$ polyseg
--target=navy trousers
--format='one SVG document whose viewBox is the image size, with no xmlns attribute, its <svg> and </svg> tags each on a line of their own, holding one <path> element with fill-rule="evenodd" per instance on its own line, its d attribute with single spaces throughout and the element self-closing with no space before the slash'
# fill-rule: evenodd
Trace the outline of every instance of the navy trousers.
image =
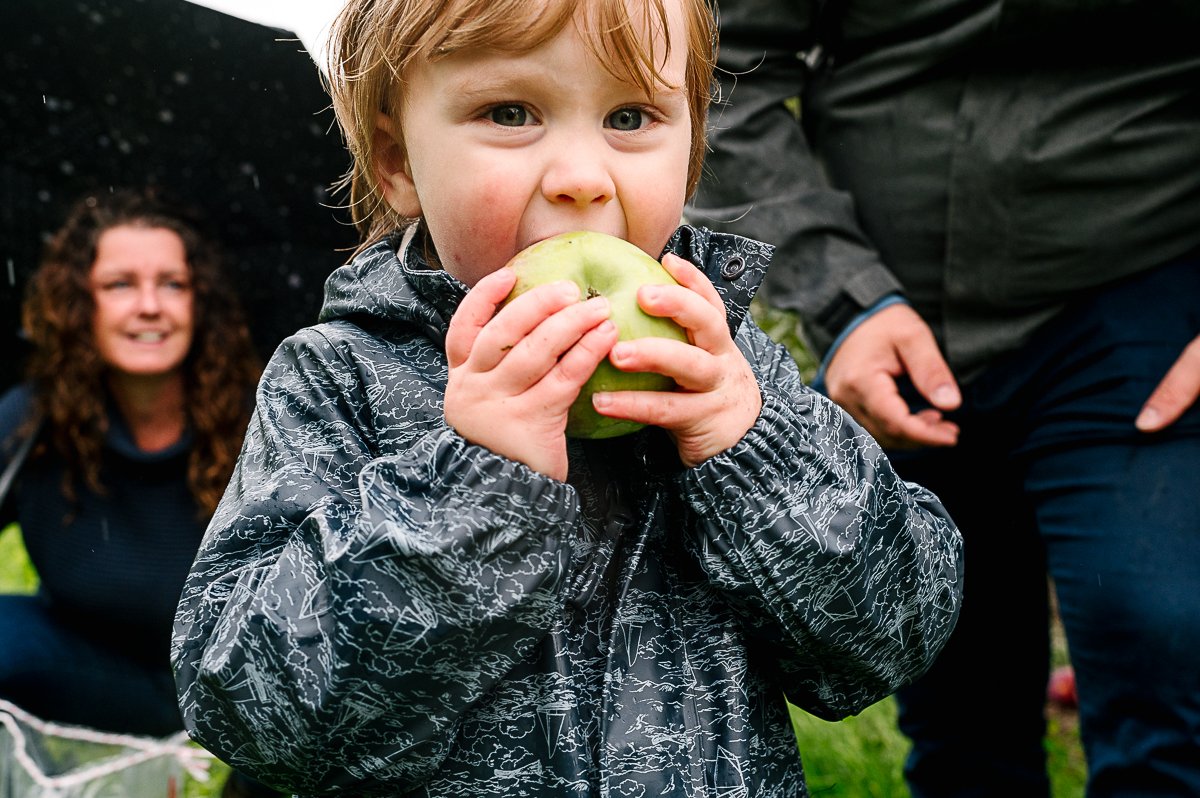
<svg viewBox="0 0 1200 798">
<path fill-rule="evenodd" d="M 184 726 L 177 703 L 166 644 L 159 657 L 131 656 L 118 641 L 99 641 L 57 618 L 38 597 L 0 595 L 0 696 L 44 720 L 122 733 L 161 736 L 180 731 Z"/>
<path fill-rule="evenodd" d="M 1133 428 L 1138 410 L 1188 342 L 1200 333 L 1200 259 L 1192 258 L 1082 297 L 1019 351 L 1003 358 L 965 387 L 963 409 L 952 417 L 961 425 L 960 445 L 950 449 L 890 453 L 901 474 L 934 490 L 957 521 L 966 541 L 963 613 L 946 649 L 928 673 L 898 694 L 901 727 L 913 744 L 905 773 L 914 798 L 989 796 L 1032 798 L 1049 795 L 1043 751 L 1044 708 L 1049 646 L 1047 572 L 1052 579 L 1078 683 L 1082 738 L 1088 762 L 1090 798 L 1200 795 L 1200 405 L 1162 433 L 1148 435 Z"/>
</svg>

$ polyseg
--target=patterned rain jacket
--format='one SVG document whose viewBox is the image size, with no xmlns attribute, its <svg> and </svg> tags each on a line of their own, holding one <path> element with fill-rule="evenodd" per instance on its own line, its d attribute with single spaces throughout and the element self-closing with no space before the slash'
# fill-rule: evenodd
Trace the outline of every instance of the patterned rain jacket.
<svg viewBox="0 0 1200 798">
<path fill-rule="evenodd" d="M 961 539 L 934 495 L 899 479 L 874 441 L 835 406 L 803 385 L 792 358 L 754 325 L 746 310 L 770 258 L 769 246 L 683 226 L 670 247 L 705 270 L 725 298 L 731 328 L 757 376 L 764 401 L 760 418 L 739 444 L 692 469 L 684 469 L 661 429 L 598 442 L 571 441 L 570 480 L 559 482 L 462 439 L 443 421 L 444 333 L 465 287 L 392 239 L 373 247 L 329 278 L 321 323 L 284 341 L 267 368 L 238 470 L 204 540 L 181 599 L 172 650 L 185 724 L 199 742 L 238 768 L 301 794 L 486 796 L 804 796 L 807 789 L 784 698 L 828 720 L 858 712 L 926 669 L 954 626 L 961 595 Z"/>
</svg>

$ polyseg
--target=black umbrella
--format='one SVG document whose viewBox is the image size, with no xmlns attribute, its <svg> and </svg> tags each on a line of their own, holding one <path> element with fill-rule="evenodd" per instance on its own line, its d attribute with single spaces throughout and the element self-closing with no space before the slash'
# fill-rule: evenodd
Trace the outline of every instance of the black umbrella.
<svg viewBox="0 0 1200 798">
<path fill-rule="evenodd" d="M 324 277 L 345 258 L 356 237 L 330 188 L 350 163 L 338 132 L 316 66 L 294 34 L 178 0 L 0 0 L 0 28 L 5 34 L 0 87 L 0 296 L 6 354 L 0 358 L 0 387 L 19 379 L 18 311 L 25 281 L 35 268 L 46 237 L 62 223 L 68 206 L 86 190 L 153 184 L 195 203 L 206 212 L 228 255 L 231 275 L 241 289 L 257 346 L 266 355 L 282 337 L 315 319 Z"/>
</svg>

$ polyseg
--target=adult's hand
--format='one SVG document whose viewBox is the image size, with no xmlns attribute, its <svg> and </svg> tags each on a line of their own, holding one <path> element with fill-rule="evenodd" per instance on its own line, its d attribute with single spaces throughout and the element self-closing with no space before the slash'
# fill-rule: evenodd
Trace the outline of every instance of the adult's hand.
<svg viewBox="0 0 1200 798">
<path fill-rule="evenodd" d="M 843 407 L 883 445 L 890 448 L 916 448 L 924 446 L 952 446 L 957 443 L 959 427 L 943 417 L 943 412 L 957 408 L 961 402 L 961 394 L 950 369 L 939 349 L 931 329 L 912 308 L 904 304 L 894 304 L 870 316 L 850 333 L 838 348 L 826 369 L 825 379 L 829 397 Z M 933 406 L 913 413 L 899 391 L 896 379 L 907 374 L 917 391 Z"/>
<path fill-rule="evenodd" d="M 1155 432 L 1163 429 L 1173 423 L 1200 398 L 1200 336 L 1196 336 L 1184 350 L 1155 389 L 1141 410 L 1135 422 L 1138 429 L 1144 432 Z"/>
</svg>

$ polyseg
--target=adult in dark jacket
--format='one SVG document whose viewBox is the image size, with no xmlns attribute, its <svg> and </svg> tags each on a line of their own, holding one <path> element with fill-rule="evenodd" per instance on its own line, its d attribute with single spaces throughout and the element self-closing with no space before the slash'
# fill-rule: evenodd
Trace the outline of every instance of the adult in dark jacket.
<svg viewBox="0 0 1200 798">
<path fill-rule="evenodd" d="M 921 672 L 949 633 L 959 606 L 959 538 L 933 494 L 899 480 L 873 440 L 840 409 L 803 385 L 791 355 L 755 327 L 746 310 L 767 266 L 769 246 L 678 224 L 685 196 L 699 174 L 712 54 L 711 21 L 703 1 L 629 2 L 542 4 L 480 1 L 395 14 L 399 4 L 351 1 L 339 21 L 332 46 L 335 106 L 357 159 L 353 179 L 368 244 L 328 280 L 321 323 L 286 340 L 269 363 L 243 454 L 182 595 L 173 650 L 182 707 L 194 737 L 256 776 L 303 793 L 466 796 L 659 795 L 803 796 L 807 792 L 784 697 L 829 719 L 857 712 Z M 563 282 L 542 286 L 497 310 L 515 281 L 505 262 L 521 248 L 550 235 L 580 229 L 623 236 L 662 260 L 681 285 L 641 293 L 641 305 L 688 328 L 689 343 L 639 340 L 615 350 L 604 301 Z M 651 424 L 627 436 L 598 440 L 566 439 L 566 411 L 595 365 L 609 353 L 627 368 L 665 372 L 689 391 L 610 393 L 603 412 Z"/>
<path fill-rule="evenodd" d="M 1091 795 L 1200 795 L 1200 494 L 1191 475 L 1200 450 L 1200 125 L 1200 11 L 1194 3 L 931 1 L 830 0 L 824 3 L 730 0 L 721 3 L 721 104 L 711 112 L 711 157 L 689 219 L 779 244 L 765 292 L 773 305 L 798 312 L 808 339 L 823 362 L 818 383 L 888 447 L 901 473 L 935 490 L 964 532 L 968 569 L 964 614 L 946 651 L 922 682 L 900 693 L 901 726 L 914 742 L 906 773 L 914 795 L 1047 795 L 1042 736 L 1048 653 L 1046 565 L 1050 567 L 1076 673 Z M 998 724 L 987 707 L 1001 707 L 1006 721 Z"/>
<path fill-rule="evenodd" d="M 82 198 L 51 242 L 30 284 L 22 318 L 32 346 L 27 381 L 0 398 L 1 463 L 11 460 L 25 442 L 31 445 L 0 511 L 0 525 L 17 522 L 40 585 L 35 596 L 0 596 L 0 696 L 47 720 L 130 734 L 165 735 L 182 729 L 169 666 L 170 630 L 179 592 L 209 518 L 227 482 L 247 423 L 253 386 L 260 372 L 239 307 L 220 271 L 217 251 L 187 212 L 146 192 L 104 191 Z"/>
</svg>

